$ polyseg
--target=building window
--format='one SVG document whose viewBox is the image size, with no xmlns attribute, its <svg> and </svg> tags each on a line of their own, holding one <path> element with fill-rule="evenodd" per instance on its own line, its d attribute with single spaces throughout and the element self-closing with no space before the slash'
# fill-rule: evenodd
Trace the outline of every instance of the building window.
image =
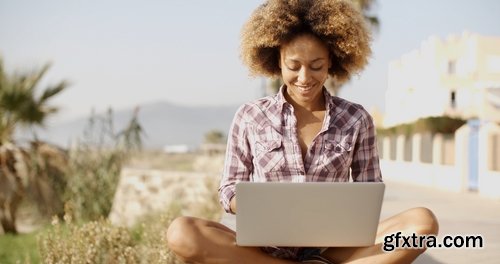
<svg viewBox="0 0 500 264">
<path fill-rule="evenodd" d="M 450 60 L 448 63 L 448 74 L 453 75 L 455 74 L 456 66 L 456 62 L 454 60 Z"/>
<path fill-rule="evenodd" d="M 450 98 L 450 103 L 452 108 L 455 108 L 456 106 L 456 91 L 451 91 Z"/>
</svg>

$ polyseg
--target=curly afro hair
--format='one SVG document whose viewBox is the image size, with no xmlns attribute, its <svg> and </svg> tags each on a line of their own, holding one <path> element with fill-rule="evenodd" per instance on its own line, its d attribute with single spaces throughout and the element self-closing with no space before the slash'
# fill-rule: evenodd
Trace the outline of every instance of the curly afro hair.
<svg viewBox="0 0 500 264">
<path fill-rule="evenodd" d="M 241 56 L 244 64 L 248 66 L 252 75 L 261 75 L 278 78 L 281 74 L 279 63 L 280 46 L 300 34 L 309 33 L 314 35 L 323 41 L 329 49 L 331 57 L 331 67 L 328 74 L 335 79 L 337 83 L 342 83 L 348 80 L 351 75 L 361 70 L 367 64 L 367 59 L 371 53 L 370 44 L 371 36 L 363 16 L 351 3 L 344 0 L 269 0 L 256 9 L 242 29 Z"/>
</svg>

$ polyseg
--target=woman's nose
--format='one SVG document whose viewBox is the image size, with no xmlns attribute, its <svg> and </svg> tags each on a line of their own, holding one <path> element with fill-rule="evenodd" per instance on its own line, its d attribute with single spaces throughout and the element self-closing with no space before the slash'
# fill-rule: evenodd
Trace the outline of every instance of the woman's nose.
<svg viewBox="0 0 500 264">
<path fill-rule="evenodd" d="M 301 67 L 298 74 L 298 81 L 303 84 L 307 84 L 310 79 L 310 74 L 309 70 L 305 67 Z"/>
</svg>

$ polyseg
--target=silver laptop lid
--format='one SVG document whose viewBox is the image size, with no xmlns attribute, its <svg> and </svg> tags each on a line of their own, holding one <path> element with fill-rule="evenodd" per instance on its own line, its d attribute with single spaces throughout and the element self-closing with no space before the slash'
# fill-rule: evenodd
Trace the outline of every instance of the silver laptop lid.
<svg viewBox="0 0 500 264">
<path fill-rule="evenodd" d="M 368 246 L 374 244 L 378 225 L 385 186 L 383 183 L 326 183 L 322 182 L 290 183 L 268 182 L 269 183 L 241 182 L 236 185 L 237 208 L 236 221 L 237 244 L 243 246 L 286 246 L 309 247 L 360 246 Z"/>
</svg>

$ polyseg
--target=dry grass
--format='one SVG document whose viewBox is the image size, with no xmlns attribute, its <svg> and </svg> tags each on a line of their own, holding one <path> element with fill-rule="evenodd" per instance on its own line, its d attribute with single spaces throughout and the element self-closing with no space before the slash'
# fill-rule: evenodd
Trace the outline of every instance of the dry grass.
<svg viewBox="0 0 500 264">
<path fill-rule="evenodd" d="M 193 165 L 195 161 L 199 155 L 194 153 L 176 154 L 169 154 L 162 151 L 142 151 L 134 154 L 128 162 L 127 166 L 131 167 L 149 169 L 153 169 L 175 171 L 194 171 Z"/>
<path fill-rule="evenodd" d="M 181 199 L 171 204 L 165 212 L 148 215 L 141 220 L 139 224 L 130 229 L 113 225 L 107 220 L 103 219 L 79 224 L 74 222 L 71 208 L 66 207 L 66 214 L 62 223 L 55 217 L 51 229 L 39 237 L 38 244 L 42 263 L 54 264 L 65 263 L 104 263 L 108 264 L 121 263 L 126 264 L 131 263 L 164 263 L 177 264 L 182 262 L 177 261 L 172 253 L 167 247 L 164 234 L 172 221 L 183 213 L 216 221 L 220 219 L 222 211 L 217 198 L 217 181 L 208 177 L 205 182 L 206 188 L 212 191 L 207 198 L 205 203 L 189 206 Z"/>
<path fill-rule="evenodd" d="M 101 220 L 89 222 L 82 225 L 78 225 L 67 220 L 60 224 L 56 219 L 53 224 L 53 228 L 48 232 L 40 237 L 39 244 L 42 262 L 50 264 L 61 263 L 122 263 L 126 264 L 145 263 L 177 263 L 174 257 L 166 246 L 166 242 L 163 234 L 166 226 L 177 216 L 173 210 L 171 212 L 144 222 L 139 226 L 131 230 L 113 225 L 106 220 Z"/>
</svg>

